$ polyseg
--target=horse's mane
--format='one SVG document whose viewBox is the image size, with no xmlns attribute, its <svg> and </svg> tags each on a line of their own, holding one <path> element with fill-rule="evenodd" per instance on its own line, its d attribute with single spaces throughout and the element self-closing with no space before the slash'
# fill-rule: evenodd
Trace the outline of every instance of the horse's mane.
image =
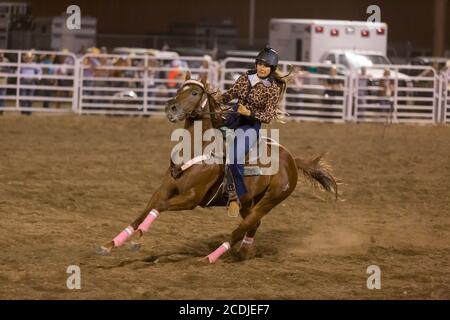
<svg viewBox="0 0 450 320">
<path fill-rule="evenodd" d="M 219 89 L 215 89 L 215 90 L 211 88 L 209 83 L 207 82 L 206 81 L 205 88 L 205 92 L 207 95 L 208 100 L 211 112 L 219 112 L 216 114 L 212 114 L 212 118 L 214 118 L 214 123 L 223 123 L 225 120 L 225 112 L 232 108 L 231 107 L 222 105 L 219 101 L 218 102 L 216 97 L 217 97 L 221 95 L 221 93 Z M 217 126 L 220 127 L 220 125 Z"/>
</svg>

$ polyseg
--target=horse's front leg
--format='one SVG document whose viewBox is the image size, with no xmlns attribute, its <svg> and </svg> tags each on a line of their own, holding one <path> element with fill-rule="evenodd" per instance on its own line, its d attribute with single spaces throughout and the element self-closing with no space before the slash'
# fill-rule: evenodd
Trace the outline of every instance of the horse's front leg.
<svg viewBox="0 0 450 320">
<path fill-rule="evenodd" d="M 149 229 L 154 220 L 158 217 L 161 212 L 166 211 L 191 210 L 195 208 L 201 201 L 204 194 L 196 191 L 195 189 L 191 189 L 181 194 L 173 195 L 174 194 L 173 190 L 169 192 L 166 188 L 162 188 L 157 191 L 149 202 L 142 214 L 129 226 L 119 233 L 115 238 L 99 248 L 97 253 L 104 254 L 108 254 L 112 249 L 122 246 L 130 237 L 132 250 L 137 250 L 141 247 L 143 236 Z"/>
<path fill-rule="evenodd" d="M 191 189 L 186 192 L 167 199 L 161 200 L 155 205 L 147 206 L 146 211 L 131 224 L 135 231 L 130 238 L 131 250 L 135 251 L 139 250 L 143 242 L 143 236 L 148 230 L 152 222 L 158 217 L 160 212 L 167 211 L 192 210 L 200 203 L 204 194 L 200 194 L 193 189 Z"/>
</svg>

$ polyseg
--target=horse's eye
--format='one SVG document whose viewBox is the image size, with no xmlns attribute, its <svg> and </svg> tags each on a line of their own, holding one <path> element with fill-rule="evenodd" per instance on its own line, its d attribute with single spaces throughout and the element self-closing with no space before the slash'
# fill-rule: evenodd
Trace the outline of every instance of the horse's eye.
<svg viewBox="0 0 450 320">
<path fill-rule="evenodd" d="M 199 94 L 195 91 L 193 91 L 192 94 L 192 96 L 196 96 Z"/>
</svg>

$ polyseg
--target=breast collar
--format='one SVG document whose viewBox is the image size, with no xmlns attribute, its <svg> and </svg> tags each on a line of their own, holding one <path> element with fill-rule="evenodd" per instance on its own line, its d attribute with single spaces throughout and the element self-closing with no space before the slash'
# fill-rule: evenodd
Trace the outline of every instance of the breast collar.
<svg viewBox="0 0 450 320">
<path fill-rule="evenodd" d="M 257 83 L 261 82 L 265 87 L 270 87 L 272 83 L 271 82 L 270 80 L 266 79 L 262 79 L 258 77 L 256 73 L 254 74 L 250 74 L 248 75 L 248 79 L 252 87 L 254 87 Z"/>
</svg>

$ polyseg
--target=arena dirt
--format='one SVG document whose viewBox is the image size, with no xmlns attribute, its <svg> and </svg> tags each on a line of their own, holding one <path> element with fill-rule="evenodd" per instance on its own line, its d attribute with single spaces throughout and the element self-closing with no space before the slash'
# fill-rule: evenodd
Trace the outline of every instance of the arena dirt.
<svg viewBox="0 0 450 320">
<path fill-rule="evenodd" d="M 96 246 L 109 240 L 130 223 L 141 211 L 159 184 L 169 162 L 171 130 L 178 127 L 161 118 L 33 115 L 29 117 L 8 114 L 0 117 L 0 244 L 0 299 L 360 299 L 450 299 L 450 127 L 403 125 L 385 127 L 379 124 L 328 124 L 295 122 L 273 125 L 281 130 L 281 143 L 297 156 L 309 158 L 326 151 L 326 157 L 340 181 L 340 199 L 336 202 L 328 195 L 311 187 L 302 176 L 293 195 L 264 218 L 256 236 L 255 249 L 250 260 L 238 261 L 233 253 L 227 254 L 216 265 L 205 265 L 197 261 L 226 239 L 239 222 L 240 218 L 229 218 L 223 208 L 162 213 L 146 236 L 141 252 L 130 252 L 125 245 L 108 256 L 100 256 L 95 253 Z M 66 286 L 68 265 L 78 265 L 81 269 L 81 290 L 69 290 Z M 368 290 L 366 284 L 370 264 L 381 268 L 381 290 Z"/>
</svg>

